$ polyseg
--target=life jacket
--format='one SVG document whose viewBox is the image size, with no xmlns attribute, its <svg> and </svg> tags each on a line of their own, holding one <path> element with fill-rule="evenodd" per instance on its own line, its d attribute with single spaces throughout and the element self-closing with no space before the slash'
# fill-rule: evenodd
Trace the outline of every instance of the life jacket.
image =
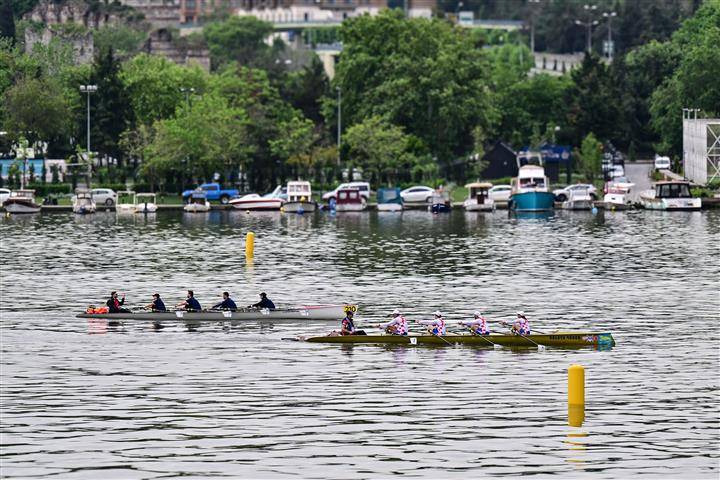
<svg viewBox="0 0 720 480">
<path fill-rule="evenodd" d="M 91 314 L 102 314 L 110 312 L 108 307 L 96 307 L 90 306 L 86 309 L 86 313 Z"/>
</svg>

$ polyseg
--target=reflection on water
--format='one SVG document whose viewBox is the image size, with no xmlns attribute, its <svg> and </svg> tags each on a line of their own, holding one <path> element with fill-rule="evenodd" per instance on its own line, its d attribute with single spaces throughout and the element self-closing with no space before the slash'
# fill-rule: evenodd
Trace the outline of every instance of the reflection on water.
<svg viewBox="0 0 720 480">
<path fill-rule="evenodd" d="M 270 478 L 366 478 L 406 475 L 432 478 L 535 475 L 574 478 L 718 478 L 718 331 L 710 328 L 687 343 L 688 333 L 718 322 L 717 292 L 720 215 L 717 211 L 670 214 L 659 212 L 557 212 L 547 218 L 520 218 L 504 212 L 433 215 L 423 212 L 300 215 L 229 210 L 197 215 L 162 211 L 152 215 L 118 215 L 108 212 L 82 217 L 67 213 L 4 217 L 0 221 L 0 318 L 2 358 L 2 476 L 144 478 L 171 476 Z M 159 292 L 168 305 L 180 301 L 189 287 L 206 306 L 227 289 L 241 306 L 255 302 L 263 290 L 279 305 L 349 301 L 360 302 L 359 326 L 370 330 L 398 306 L 413 324 L 440 308 L 452 324 L 484 305 L 494 332 L 519 309 L 525 310 L 536 330 L 611 330 L 619 345 L 611 350 L 531 350 L 316 344 L 281 340 L 299 335 L 321 335 L 339 326 L 325 322 L 202 325 L 190 332 L 182 322 L 170 322 L 159 331 L 149 322 L 120 324 L 74 318 L 89 304 L 102 303 L 111 289 L 126 292 L 129 306 L 147 304 L 151 293 Z M 566 405 L 566 369 L 573 362 L 587 367 L 585 417 L 572 428 Z M 248 263 L 243 252 L 246 232 L 256 233 L 255 258 Z"/>
</svg>

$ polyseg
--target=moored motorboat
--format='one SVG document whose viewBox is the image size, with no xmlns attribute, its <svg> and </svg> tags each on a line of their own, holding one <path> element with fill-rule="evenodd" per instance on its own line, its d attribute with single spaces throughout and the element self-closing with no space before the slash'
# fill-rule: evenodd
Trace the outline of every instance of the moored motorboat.
<svg viewBox="0 0 720 480">
<path fill-rule="evenodd" d="M 3 206 L 8 213 L 15 214 L 38 213 L 42 208 L 35 202 L 34 195 L 35 190 L 21 189 L 10 192 L 10 196 L 4 201 Z"/>
<path fill-rule="evenodd" d="M 539 346 L 562 348 L 581 348 L 585 347 L 598 348 L 610 348 L 616 345 L 611 332 L 555 332 L 547 334 L 534 334 L 526 336 L 493 334 L 488 336 L 470 335 L 358 335 L 306 337 L 298 337 L 298 339 L 313 343 L 348 344 L 382 344 L 405 345 L 436 345 L 443 346 L 458 344 L 493 348 L 495 344 L 505 347 L 530 348 L 535 348 Z"/>
<path fill-rule="evenodd" d="M 308 305 L 291 308 L 267 309 L 242 308 L 235 311 L 208 310 L 192 312 L 182 310 L 162 312 L 143 311 L 115 313 L 82 313 L 77 316 L 81 318 L 98 318 L 124 320 L 150 320 L 155 321 L 172 320 L 217 321 L 236 320 L 259 321 L 287 320 L 310 321 L 338 321 L 346 315 L 346 311 L 351 310 L 357 313 L 358 305 L 349 303 L 340 305 Z"/>
<path fill-rule="evenodd" d="M 154 193 L 137 193 L 135 196 L 135 204 L 134 213 L 153 213 L 157 211 L 156 194 Z"/>
<path fill-rule="evenodd" d="M 476 182 L 465 185 L 468 190 L 468 198 L 464 201 L 463 206 L 466 211 L 492 211 L 496 208 L 493 200 L 489 195 L 489 190 L 493 187 L 492 183 L 484 182 Z"/>
<path fill-rule="evenodd" d="M 519 168 L 518 176 L 512 180 L 512 188 L 509 206 L 511 210 L 519 212 L 535 212 L 552 210 L 554 207 L 554 197 L 552 193 L 548 191 L 548 180 L 544 172 L 544 168 L 539 165 L 524 165 Z"/>
<path fill-rule="evenodd" d="M 367 209 L 367 203 L 365 199 L 361 194 L 358 188 L 351 187 L 349 188 L 339 189 L 337 192 L 337 197 L 334 203 L 334 208 L 337 212 L 352 211 L 361 211 Z"/>
<path fill-rule="evenodd" d="M 301 214 L 307 212 L 314 212 L 317 207 L 316 203 L 312 200 L 312 191 L 310 182 L 304 181 L 290 181 L 287 185 L 287 193 L 288 199 L 282 206 L 282 210 L 287 213 L 297 213 Z"/>
<path fill-rule="evenodd" d="M 95 213 L 97 209 L 96 205 L 89 191 L 77 189 L 75 195 L 72 200 L 72 208 L 74 213 L 79 214 L 88 214 Z"/>
<path fill-rule="evenodd" d="M 377 210 L 381 212 L 395 212 L 403 210 L 403 201 L 400 192 L 400 188 L 383 188 L 377 190 Z"/>
<path fill-rule="evenodd" d="M 631 190 L 636 184 L 626 181 L 622 181 L 614 180 L 606 183 L 605 190 L 606 191 L 603 199 L 604 207 L 607 209 L 618 209 L 616 210 L 631 208 L 632 205 Z"/>
<path fill-rule="evenodd" d="M 183 210 L 187 212 L 194 213 L 200 213 L 207 212 L 211 209 L 211 205 L 207 199 L 207 195 L 205 191 L 200 188 L 196 189 L 189 195 L 187 203 L 184 205 Z"/>
<path fill-rule="evenodd" d="M 277 186 L 274 191 L 261 196 L 261 195 L 255 193 L 249 194 L 231 199 L 229 202 L 234 208 L 242 210 L 279 210 L 283 204 L 283 187 Z"/>
<path fill-rule="evenodd" d="M 117 194 L 116 213 L 135 213 L 136 193 L 130 190 L 125 191 L 118 191 Z"/>
<path fill-rule="evenodd" d="M 560 208 L 567 210 L 591 210 L 594 205 L 594 200 L 588 189 L 575 189 L 568 192 L 567 199 L 560 203 Z"/>
<path fill-rule="evenodd" d="M 690 192 L 690 183 L 685 181 L 664 181 L 656 183 L 654 189 L 640 193 L 640 205 L 646 209 L 657 210 L 700 210 L 702 205 L 701 198 L 693 198 Z"/>
</svg>

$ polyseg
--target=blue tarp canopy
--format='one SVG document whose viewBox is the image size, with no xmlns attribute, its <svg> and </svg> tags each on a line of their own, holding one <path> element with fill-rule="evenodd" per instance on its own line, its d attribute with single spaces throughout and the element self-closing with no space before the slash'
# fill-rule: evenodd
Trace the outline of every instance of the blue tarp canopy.
<svg viewBox="0 0 720 480">
<path fill-rule="evenodd" d="M 402 199 L 400 195 L 400 188 L 384 188 L 382 189 L 378 189 L 377 194 L 377 199 L 378 203 L 385 203 L 383 204 L 391 203 L 402 204 Z"/>
<path fill-rule="evenodd" d="M 571 160 L 571 150 L 570 146 L 560 145 L 556 145 L 547 143 L 541 145 L 539 149 L 540 154 L 542 155 L 543 163 L 569 163 Z M 533 150 L 526 146 L 518 152 L 518 157 L 522 158 L 526 156 L 531 152 L 537 152 L 537 150 Z"/>
</svg>

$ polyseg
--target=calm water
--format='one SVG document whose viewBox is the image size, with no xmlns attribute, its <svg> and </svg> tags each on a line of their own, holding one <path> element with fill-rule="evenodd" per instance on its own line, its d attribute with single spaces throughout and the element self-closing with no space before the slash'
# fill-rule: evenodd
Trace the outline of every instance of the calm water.
<svg viewBox="0 0 720 480">
<path fill-rule="evenodd" d="M 526 475 L 573 478 L 718 478 L 720 455 L 718 292 L 720 273 L 720 211 L 697 213 L 633 212 L 595 215 L 561 212 L 548 219 L 514 219 L 505 213 L 432 216 L 423 212 L 380 215 L 373 213 L 306 216 L 228 212 L 127 217 L 105 213 L 83 219 L 66 213 L 0 219 L 2 267 L 0 302 L 2 358 L 0 474 L 4 477 L 114 478 L 209 477 L 350 479 L 393 476 L 443 478 Z M 193 288 L 204 306 L 219 301 L 219 292 L 229 289 L 240 304 L 252 303 L 263 290 L 278 304 L 354 301 L 361 303 L 361 322 L 376 322 L 397 306 L 416 320 L 439 308 L 455 320 L 484 305 L 491 319 L 509 319 L 519 307 L 529 315 L 535 329 L 573 328 L 612 331 L 618 344 L 612 351 L 519 351 L 466 348 L 343 347 L 283 341 L 282 337 L 327 332 L 331 324 L 250 324 L 240 329 L 209 325 L 191 333 L 176 324 L 157 334 L 142 323 L 107 329 L 74 317 L 89 304 L 102 302 L 111 289 L 126 292 L 129 305 L 147 304 L 155 290 L 170 304 L 180 300 L 186 288 Z M 574 362 L 587 367 L 587 417 L 581 428 L 567 426 L 566 368 Z M 256 231 L 256 256 L 251 265 L 244 258 L 244 234 Z"/>
</svg>

